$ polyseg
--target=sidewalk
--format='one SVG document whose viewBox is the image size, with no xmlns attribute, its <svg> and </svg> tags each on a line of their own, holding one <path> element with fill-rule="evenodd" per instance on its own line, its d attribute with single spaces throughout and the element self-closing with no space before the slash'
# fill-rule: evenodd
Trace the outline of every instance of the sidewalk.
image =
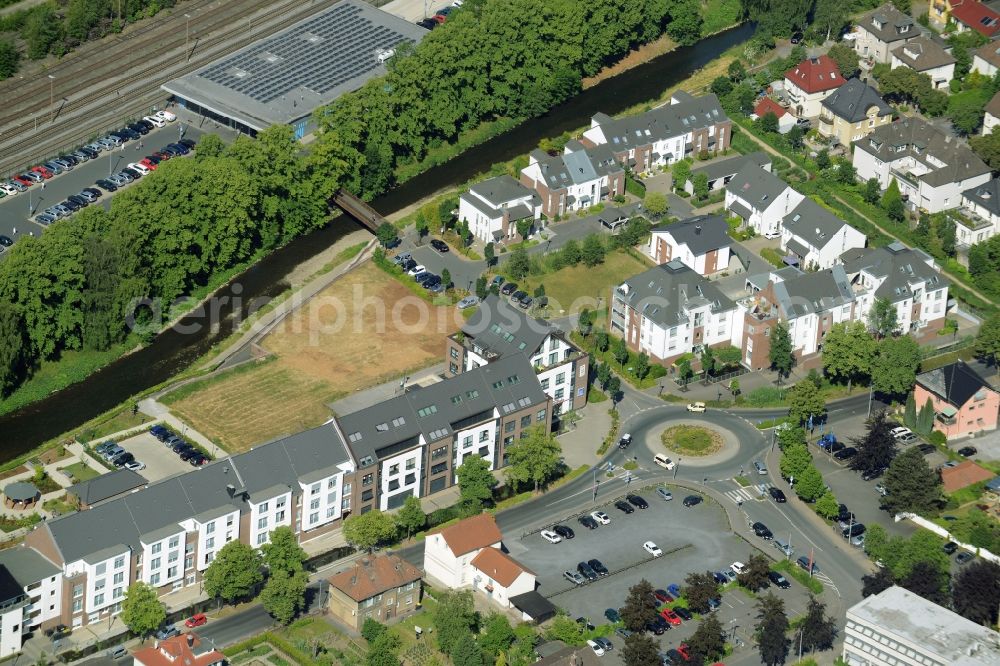
<svg viewBox="0 0 1000 666">
<path fill-rule="evenodd" d="M 358 390 L 353 394 L 337 400 L 327 405 L 335 415 L 346 415 L 367 408 L 397 396 L 401 393 L 401 383 L 404 377 L 399 378 L 365 389 Z M 443 361 L 429 366 L 406 378 L 406 387 L 410 388 L 416 385 L 427 385 L 441 381 L 441 376 L 445 371 L 445 365 Z"/>
<path fill-rule="evenodd" d="M 192 440 L 211 454 L 214 460 L 228 457 L 229 453 L 218 446 L 206 437 L 183 422 L 171 413 L 168 407 L 153 398 L 146 398 L 138 403 L 139 411 L 163 423 L 182 436 Z"/>
</svg>

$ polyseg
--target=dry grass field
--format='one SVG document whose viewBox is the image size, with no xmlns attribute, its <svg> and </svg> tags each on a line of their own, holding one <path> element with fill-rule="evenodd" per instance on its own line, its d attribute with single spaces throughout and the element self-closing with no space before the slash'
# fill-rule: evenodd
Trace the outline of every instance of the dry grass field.
<svg viewBox="0 0 1000 666">
<path fill-rule="evenodd" d="M 231 451 L 240 451 L 278 436 L 318 425 L 331 416 L 327 404 L 346 394 L 386 381 L 443 358 L 444 336 L 458 329 L 457 311 L 452 307 L 435 307 L 415 297 L 408 289 L 369 262 L 337 281 L 291 315 L 261 342 L 272 358 L 257 365 L 246 365 L 216 377 L 180 388 L 162 400 L 194 428 Z"/>
</svg>

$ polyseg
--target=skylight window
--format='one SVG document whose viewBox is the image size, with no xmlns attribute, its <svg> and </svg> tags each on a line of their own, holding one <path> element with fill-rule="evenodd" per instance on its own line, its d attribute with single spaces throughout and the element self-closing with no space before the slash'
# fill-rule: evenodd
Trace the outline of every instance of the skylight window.
<svg viewBox="0 0 1000 666">
<path fill-rule="evenodd" d="M 456 395 L 451 397 L 451 402 L 456 405 L 461 403 L 462 401 L 462 396 L 460 395 Z"/>
<path fill-rule="evenodd" d="M 492 383 L 492 388 L 497 389 L 501 389 L 503 386 L 503 380 L 499 380 Z"/>
<path fill-rule="evenodd" d="M 392 420 L 392 425 L 395 427 L 399 427 L 405 424 L 405 418 L 403 417 L 398 417 Z"/>
<path fill-rule="evenodd" d="M 471 390 L 466 393 L 466 397 L 471 400 L 474 399 L 478 398 L 479 394 L 478 390 Z"/>
<path fill-rule="evenodd" d="M 436 405 L 430 405 L 421 409 L 417 413 L 419 417 L 423 418 L 438 412 Z"/>
<path fill-rule="evenodd" d="M 385 432 L 389 430 L 388 423 L 381 423 L 376 425 L 376 430 L 379 432 Z"/>
<path fill-rule="evenodd" d="M 361 440 L 362 436 L 360 432 L 355 432 L 350 434 L 349 435 L 349 441 L 353 443 Z"/>
</svg>

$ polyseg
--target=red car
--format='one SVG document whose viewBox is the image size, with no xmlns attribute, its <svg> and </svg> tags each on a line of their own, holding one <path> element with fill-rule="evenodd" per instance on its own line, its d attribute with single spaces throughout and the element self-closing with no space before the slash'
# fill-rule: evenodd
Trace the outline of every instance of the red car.
<svg viewBox="0 0 1000 666">
<path fill-rule="evenodd" d="M 691 658 L 689 647 L 687 643 L 681 643 L 677 648 L 677 650 L 685 660 L 690 660 Z"/>
<path fill-rule="evenodd" d="M 186 627 L 190 628 L 194 628 L 203 625 L 207 623 L 207 619 L 206 615 L 202 613 L 198 613 L 187 619 L 184 623 Z"/>
<path fill-rule="evenodd" d="M 674 601 L 674 599 L 666 590 L 658 589 L 653 591 L 653 595 L 656 601 L 661 604 L 669 603 Z"/>
<path fill-rule="evenodd" d="M 50 179 L 53 177 L 53 173 L 45 167 L 41 166 L 35 166 L 30 170 L 39 174 L 45 179 Z"/>
<path fill-rule="evenodd" d="M 680 625 L 682 621 L 678 615 L 671 609 L 667 608 L 660 612 L 660 616 L 670 624 L 675 626 Z"/>
<path fill-rule="evenodd" d="M 20 174 L 13 177 L 13 180 L 25 186 L 29 187 L 35 184 L 35 181 L 28 176 L 24 174 Z"/>
<path fill-rule="evenodd" d="M 154 162 L 148 158 L 144 158 L 144 159 L 140 161 L 140 164 L 146 167 L 151 170 L 156 170 L 158 166 L 158 161 Z"/>
<path fill-rule="evenodd" d="M 172 156 L 171 154 L 165 151 L 158 151 L 153 154 L 162 161 L 169 160 Z"/>
</svg>

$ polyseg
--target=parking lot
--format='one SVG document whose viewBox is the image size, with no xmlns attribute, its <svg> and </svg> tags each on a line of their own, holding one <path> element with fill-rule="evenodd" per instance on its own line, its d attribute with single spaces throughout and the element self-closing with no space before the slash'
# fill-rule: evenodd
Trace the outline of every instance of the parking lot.
<svg viewBox="0 0 1000 666">
<path fill-rule="evenodd" d="M 147 431 L 141 434 L 120 442 L 120 446 L 134 455 L 136 459 L 146 464 L 146 468 L 139 473 L 150 481 L 153 482 L 182 473 L 189 472 L 193 469 L 187 462 L 181 460 L 177 454 L 160 442 Z"/>
</svg>

